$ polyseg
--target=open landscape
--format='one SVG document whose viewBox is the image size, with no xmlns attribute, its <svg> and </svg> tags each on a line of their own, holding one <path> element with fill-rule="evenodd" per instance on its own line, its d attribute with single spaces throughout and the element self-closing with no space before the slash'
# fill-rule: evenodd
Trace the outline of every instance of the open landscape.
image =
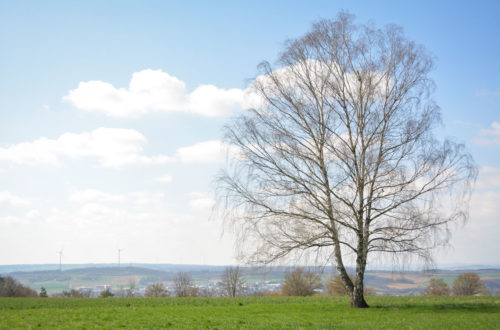
<svg viewBox="0 0 500 330">
<path fill-rule="evenodd" d="M 497 329 L 500 322 L 500 297 L 369 297 L 370 309 L 353 309 L 349 307 L 347 297 L 266 297 L 260 298 L 160 298 L 80 299 L 67 298 L 49 299 L 14 299 L 0 298 L 0 329 L 25 328 L 62 328 L 66 329 L 87 328 L 214 328 L 258 329 L 293 328 L 351 329 L 355 328 L 370 329 Z"/>
<path fill-rule="evenodd" d="M 500 329 L 500 42 L 500 0 L 453 1 L 341 0 L 164 1 L 160 0 L 0 1 L 0 329 L 180 329 Z"/>
<path fill-rule="evenodd" d="M 192 278 L 195 285 L 201 289 L 219 288 L 226 266 L 188 265 L 156 264 L 137 264 L 118 267 L 112 264 L 106 265 L 83 265 L 67 265 L 63 271 L 58 271 L 58 265 L 14 266 L 0 266 L 0 276 L 11 276 L 36 291 L 44 287 L 50 295 L 59 293 L 63 291 L 89 289 L 94 290 L 96 297 L 106 286 L 117 292 L 121 289 L 126 289 L 132 282 L 136 291 L 143 294 L 148 284 L 162 281 L 173 294 L 173 281 L 176 274 L 180 271 L 187 272 Z M 482 281 L 493 295 L 500 295 L 500 268 L 470 268 L 464 269 L 456 268 L 424 271 L 370 270 L 366 273 L 366 285 L 374 288 L 377 295 L 422 295 L 431 278 L 443 279 L 450 286 L 457 276 L 465 272 L 474 272 L 480 275 Z M 286 274 L 295 268 L 293 267 L 242 267 L 242 276 L 247 290 L 246 294 L 251 295 L 258 291 L 274 292 L 280 290 Z M 313 269 L 321 276 L 323 282 L 336 271 L 330 267 Z M 45 269 L 32 271 L 34 267 Z M 213 295 L 224 295 L 219 292 Z M 355 270 L 349 269 L 350 273 Z"/>
</svg>

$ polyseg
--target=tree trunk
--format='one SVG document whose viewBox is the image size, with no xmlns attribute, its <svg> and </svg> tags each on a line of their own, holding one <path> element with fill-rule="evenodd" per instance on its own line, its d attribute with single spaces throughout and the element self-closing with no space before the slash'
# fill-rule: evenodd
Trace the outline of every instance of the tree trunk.
<svg viewBox="0 0 500 330">
<path fill-rule="evenodd" d="M 351 295 L 350 305 L 351 307 L 360 308 L 368 308 L 369 306 L 366 302 L 364 298 L 363 289 L 359 290 L 356 288 L 354 291 L 352 297 Z"/>
<path fill-rule="evenodd" d="M 358 238 L 358 249 L 356 263 L 356 276 L 354 289 L 351 298 L 350 306 L 357 308 L 367 308 L 369 307 L 364 298 L 364 275 L 366 267 L 366 245 L 366 236 L 364 237 L 360 235 Z"/>
</svg>

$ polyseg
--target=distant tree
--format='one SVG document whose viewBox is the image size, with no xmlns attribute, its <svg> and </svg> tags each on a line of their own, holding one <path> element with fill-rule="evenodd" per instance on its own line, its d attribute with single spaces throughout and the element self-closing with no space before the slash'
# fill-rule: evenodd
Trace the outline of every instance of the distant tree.
<svg viewBox="0 0 500 330">
<path fill-rule="evenodd" d="M 138 283 L 134 280 L 129 280 L 127 287 L 125 290 L 125 296 L 128 297 L 134 297 L 138 296 L 138 292 L 136 288 L 137 284 Z"/>
<path fill-rule="evenodd" d="M 193 285 L 191 276 L 188 273 L 184 272 L 178 272 L 174 278 L 174 288 L 176 297 L 195 297 L 199 295 L 198 288 L 197 288 Z"/>
<path fill-rule="evenodd" d="M 107 298 L 112 297 L 115 295 L 109 290 L 111 289 L 107 288 L 103 291 L 102 290 L 99 297 L 102 298 Z"/>
<path fill-rule="evenodd" d="M 429 285 L 425 288 L 424 294 L 426 295 L 437 296 L 449 295 L 449 287 L 447 283 L 442 279 L 432 278 L 430 281 Z"/>
<path fill-rule="evenodd" d="M 351 291 L 346 287 L 341 278 L 338 274 L 337 276 L 333 276 L 328 279 L 325 285 L 326 293 L 330 296 L 349 296 L 351 295 Z"/>
<path fill-rule="evenodd" d="M 321 280 L 320 276 L 312 272 L 306 271 L 300 268 L 298 268 L 292 272 L 285 275 L 285 279 L 284 283 L 282 287 L 282 295 L 287 296 L 311 296 L 315 294 L 315 289 L 321 288 L 322 286 Z"/>
<path fill-rule="evenodd" d="M 74 289 L 72 289 L 68 291 L 67 290 L 63 290 L 61 293 L 61 296 L 67 298 L 81 298 L 85 297 L 84 292 Z"/>
<path fill-rule="evenodd" d="M 197 290 L 197 296 L 202 297 L 215 297 L 220 296 L 222 295 L 220 291 L 216 289 L 208 287 L 203 287 L 201 288 L 196 288 Z"/>
<path fill-rule="evenodd" d="M 244 284 L 243 273 L 239 266 L 234 267 L 230 266 L 226 268 L 222 277 L 222 281 L 224 289 L 229 297 L 235 297 L 243 294 L 245 289 Z"/>
<path fill-rule="evenodd" d="M 262 290 L 253 291 L 251 294 L 251 296 L 258 297 L 262 297 L 269 296 L 271 293 L 271 291 L 266 289 L 260 289 Z"/>
<path fill-rule="evenodd" d="M 167 290 L 162 282 L 156 282 L 158 283 L 153 283 L 148 285 L 145 292 L 144 296 L 147 297 L 168 297 L 169 295 L 169 291 Z"/>
<path fill-rule="evenodd" d="M 341 275 L 336 275 L 338 276 L 333 276 L 328 279 L 325 285 L 326 293 L 330 296 L 351 296 L 352 293 L 347 287 L 342 280 Z M 371 287 L 364 286 L 364 291 L 363 296 L 372 296 L 376 295 L 375 288 Z M 353 281 L 353 275 L 351 274 L 349 276 Z"/>
<path fill-rule="evenodd" d="M 464 296 L 473 295 L 490 292 L 481 281 L 479 276 L 477 273 L 469 272 L 468 273 L 464 273 L 458 276 L 454 281 L 452 285 L 452 291 L 454 295 L 459 295 Z"/>
<path fill-rule="evenodd" d="M 483 283 L 480 284 L 482 284 L 480 289 L 479 290 L 478 295 L 483 296 L 488 296 L 492 295 L 492 294 L 488 287 Z"/>
<path fill-rule="evenodd" d="M 13 278 L 9 276 L 5 277 L 0 277 L 0 297 L 38 297 L 38 293 L 34 290 L 28 287 L 23 285 L 19 282 Z"/>
<path fill-rule="evenodd" d="M 92 290 L 90 289 L 80 289 L 79 291 L 82 297 L 85 298 L 90 298 L 92 295 Z"/>
<path fill-rule="evenodd" d="M 1 283 L 0 292 L 0 296 L 5 297 L 12 297 L 16 296 L 16 289 L 19 284 L 16 280 L 9 276 L 7 277 L 2 278 Z"/>
<path fill-rule="evenodd" d="M 374 287 L 364 287 L 364 296 L 376 296 L 377 294 L 377 293 Z"/>
<path fill-rule="evenodd" d="M 48 296 L 47 292 L 45 288 L 45 287 L 42 286 L 40 290 L 39 297 L 43 298 L 47 298 Z"/>
</svg>

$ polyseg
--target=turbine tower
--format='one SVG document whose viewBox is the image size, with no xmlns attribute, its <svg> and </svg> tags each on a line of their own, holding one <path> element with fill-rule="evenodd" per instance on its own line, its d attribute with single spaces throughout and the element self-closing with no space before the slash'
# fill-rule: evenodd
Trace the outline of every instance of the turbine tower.
<svg viewBox="0 0 500 330">
<path fill-rule="evenodd" d="M 58 252 L 59 256 L 59 270 L 61 273 L 62 269 L 62 259 L 63 251 L 62 249 Z"/>
<path fill-rule="evenodd" d="M 121 251 L 123 251 L 123 249 L 118 249 L 118 268 L 120 268 L 120 264 L 121 260 L 120 259 L 121 255 Z"/>
</svg>

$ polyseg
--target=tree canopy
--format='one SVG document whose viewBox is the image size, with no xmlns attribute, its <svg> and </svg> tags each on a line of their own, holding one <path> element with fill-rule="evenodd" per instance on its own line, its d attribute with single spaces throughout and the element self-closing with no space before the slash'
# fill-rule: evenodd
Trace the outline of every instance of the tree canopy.
<svg viewBox="0 0 500 330">
<path fill-rule="evenodd" d="M 289 258 L 311 255 L 320 260 L 334 263 L 356 307 L 367 307 L 363 294 L 364 273 L 369 255 L 411 255 L 430 260 L 432 249 L 447 243 L 450 223 L 467 219 L 470 190 L 477 171 L 470 155 L 463 146 L 447 139 L 438 139 L 434 133 L 440 122 L 440 112 L 432 97 L 434 84 L 429 74 L 433 66 L 432 57 L 425 48 L 405 38 L 401 28 L 395 26 L 379 27 L 355 24 L 352 16 L 341 12 L 335 20 L 322 20 L 314 24 L 311 31 L 300 38 L 288 41 L 278 60 L 276 69 L 265 61 L 259 66 L 260 74 L 250 86 L 257 104 L 226 126 L 227 141 L 238 151 L 219 178 L 219 197 L 225 217 L 237 232 L 240 255 L 249 263 L 270 263 Z M 345 268 L 345 262 L 356 263 L 355 279 L 350 279 Z"/>
</svg>

